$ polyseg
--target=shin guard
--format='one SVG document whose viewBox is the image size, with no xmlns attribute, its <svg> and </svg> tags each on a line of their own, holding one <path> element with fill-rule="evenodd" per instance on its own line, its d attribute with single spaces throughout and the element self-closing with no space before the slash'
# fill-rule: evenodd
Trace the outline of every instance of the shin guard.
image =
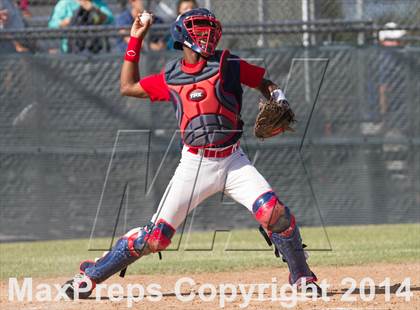
<svg viewBox="0 0 420 310">
<path fill-rule="evenodd" d="M 141 257 L 150 253 L 164 250 L 170 243 L 170 241 L 175 232 L 174 228 L 161 219 L 158 223 L 154 224 L 152 223 L 140 229 L 134 229 L 118 240 L 112 249 L 104 256 L 94 263 L 90 262 L 84 262 L 81 266 L 81 272 L 90 278 L 96 284 L 103 282 L 114 274 L 120 271 Z"/>
<path fill-rule="evenodd" d="M 295 284 L 299 285 L 300 280 L 304 278 L 307 283 L 317 281 L 316 276 L 312 272 L 307 264 L 305 254 L 302 245 L 302 241 L 299 230 L 295 222 L 295 219 L 286 206 L 286 216 L 289 218 L 290 224 L 289 228 L 281 232 L 272 232 L 270 239 L 286 261 L 288 265 L 290 273 L 289 280 L 290 284 Z"/>
</svg>

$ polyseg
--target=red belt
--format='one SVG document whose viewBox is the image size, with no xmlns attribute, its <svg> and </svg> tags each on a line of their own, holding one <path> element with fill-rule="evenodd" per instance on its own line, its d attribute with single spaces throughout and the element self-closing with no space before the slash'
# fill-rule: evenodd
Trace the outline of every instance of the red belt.
<svg viewBox="0 0 420 310">
<path fill-rule="evenodd" d="M 188 152 L 195 154 L 199 154 L 204 156 L 202 157 L 222 158 L 227 157 L 236 151 L 239 147 L 239 142 L 236 143 L 226 148 L 223 148 L 219 150 L 217 149 L 213 149 L 193 148 L 188 148 Z"/>
</svg>

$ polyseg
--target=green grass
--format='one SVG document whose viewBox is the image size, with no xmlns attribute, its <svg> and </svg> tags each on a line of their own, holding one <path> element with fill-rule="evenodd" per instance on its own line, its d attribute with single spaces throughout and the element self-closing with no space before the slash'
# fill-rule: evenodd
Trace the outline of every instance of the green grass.
<svg viewBox="0 0 420 310">
<path fill-rule="evenodd" d="M 159 260 L 156 254 L 147 256 L 142 258 L 128 269 L 128 274 L 157 274 L 210 272 L 240 270 L 248 268 L 278 266 L 283 264 L 273 254 L 257 230 L 235 230 L 230 233 L 222 232 L 216 234 L 213 250 L 204 250 L 211 248 L 213 233 L 201 232 L 193 233 L 189 236 L 184 234 L 178 250 L 175 249 L 179 243 L 179 233 L 174 238 L 170 250 L 163 252 L 163 260 Z M 407 224 L 405 225 L 379 225 L 330 227 L 326 228 L 331 244 L 331 249 L 323 228 L 302 228 L 303 241 L 310 247 L 310 265 L 332 265 L 337 266 L 366 264 L 380 262 L 387 263 L 420 262 L 420 224 Z M 73 240 L 0 244 L 0 258 L 1 278 L 16 277 L 44 277 L 72 275 L 76 272 L 80 261 L 101 256 L 103 251 L 88 251 L 89 241 L 85 240 Z M 95 239 L 90 245 L 95 248 L 105 248 L 110 244 L 110 239 Z M 234 249 L 248 249 L 248 251 L 226 251 L 225 248 Z"/>
</svg>

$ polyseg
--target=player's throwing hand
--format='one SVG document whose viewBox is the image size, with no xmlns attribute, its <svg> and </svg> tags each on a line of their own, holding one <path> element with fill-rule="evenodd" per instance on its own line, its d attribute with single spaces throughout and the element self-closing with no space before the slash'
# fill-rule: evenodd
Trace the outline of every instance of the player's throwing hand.
<svg viewBox="0 0 420 310">
<path fill-rule="evenodd" d="M 132 26 L 130 34 L 132 37 L 139 38 L 143 39 L 145 36 L 153 21 L 153 14 L 152 14 L 145 11 L 142 13 L 137 15 Z"/>
</svg>

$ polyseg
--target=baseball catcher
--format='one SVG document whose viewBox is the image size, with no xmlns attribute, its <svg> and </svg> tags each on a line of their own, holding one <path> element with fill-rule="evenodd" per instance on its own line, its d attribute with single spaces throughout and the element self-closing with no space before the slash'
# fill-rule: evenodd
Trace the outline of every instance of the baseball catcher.
<svg viewBox="0 0 420 310">
<path fill-rule="evenodd" d="M 194 208 L 208 197 L 218 192 L 223 192 L 248 209 L 263 228 L 269 239 L 287 263 L 290 273 L 289 280 L 291 284 L 314 283 L 317 279 L 307 264 L 298 227 L 291 209 L 280 200 L 270 185 L 251 163 L 240 146 L 243 124 L 241 116 L 243 85 L 257 89 L 268 101 L 262 105 L 255 126 L 256 137 L 267 138 L 291 129 L 295 117 L 283 93 L 275 83 L 264 78 L 265 69 L 249 63 L 225 50 L 215 50 L 222 34 L 222 25 L 213 13 L 203 8 L 197 8 L 180 15 L 170 28 L 174 42 L 174 48 L 183 51 L 183 57 L 168 62 L 160 73 L 141 78 L 139 72 L 140 53 L 142 42 L 151 25 L 153 16 L 147 13 L 138 16 L 132 25 L 130 38 L 121 71 L 120 82 L 121 95 L 142 98 L 148 98 L 152 101 L 170 101 L 174 107 L 183 142 L 181 160 L 149 225 L 132 229 L 119 239 L 110 251 L 97 261 L 85 261 L 80 264 L 80 273 L 67 283 L 67 294 L 72 298 L 76 289 L 90 287 L 89 291 L 78 297 L 87 298 L 97 284 L 106 280 L 143 256 L 165 250 L 170 244 L 176 230 Z"/>
</svg>

